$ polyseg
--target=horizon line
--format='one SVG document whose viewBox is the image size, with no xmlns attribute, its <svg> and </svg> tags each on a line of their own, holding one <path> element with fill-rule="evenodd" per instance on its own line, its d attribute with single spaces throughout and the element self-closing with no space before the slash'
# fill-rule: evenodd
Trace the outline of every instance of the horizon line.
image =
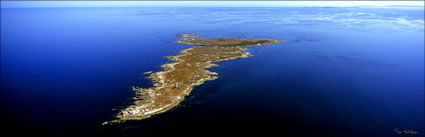
<svg viewBox="0 0 425 137">
<path fill-rule="evenodd" d="M 54 8 L 77 7 L 384 7 L 399 6 L 420 7 L 424 7 L 424 1 L 265 1 L 200 1 L 1 1 L 1 8 Z"/>
</svg>

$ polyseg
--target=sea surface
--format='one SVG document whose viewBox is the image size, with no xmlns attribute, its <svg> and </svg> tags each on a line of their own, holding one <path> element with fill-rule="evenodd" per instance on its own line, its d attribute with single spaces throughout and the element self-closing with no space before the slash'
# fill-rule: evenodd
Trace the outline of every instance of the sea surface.
<svg viewBox="0 0 425 137">
<path fill-rule="evenodd" d="M 375 137 L 424 136 L 424 7 L 348 7 L 342 8 L 322 7 L 164 7 L 110 8 L 1 8 L 1 104 L 2 124 L 8 127 L 4 130 L 18 134 L 23 134 L 145 136 L 162 134 L 187 135 L 202 133 L 197 135 L 251 134 L 343 137 L 359 137 L 368 136 Z M 195 33 L 207 38 L 227 37 L 248 38 L 270 38 L 282 40 L 287 42 L 266 46 L 254 47 L 247 50 L 255 56 L 247 58 L 217 63 L 221 66 L 209 70 L 219 73 L 219 79 L 207 82 L 195 88 L 189 96 L 176 108 L 168 112 L 154 116 L 145 120 L 105 126 L 100 125 L 105 121 L 113 120 L 119 109 L 131 104 L 135 93 L 131 90 L 131 86 L 150 87 L 152 84 L 143 73 L 149 71 L 161 71 L 160 65 L 171 62 L 163 56 L 177 55 L 178 51 L 191 46 L 174 43 L 182 33 Z M 396 130 L 412 130 L 420 133 L 414 134 L 397 134 Z"/>
</svg>

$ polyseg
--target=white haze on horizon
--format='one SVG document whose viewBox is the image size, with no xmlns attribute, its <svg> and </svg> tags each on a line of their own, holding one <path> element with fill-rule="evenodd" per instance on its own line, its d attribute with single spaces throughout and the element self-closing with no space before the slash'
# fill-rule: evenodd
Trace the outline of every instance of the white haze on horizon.
<svg viewBox="0 0 425 137">
<path fill-rule="evenodd" d="M 311 7 L 309 6 L 318 7 L 341 7 L 364 6 L 376 6 L 380 7 L 389 6 L 424 6 L 424 1 L 1 1 L 1 8 L 38 8 L 61 7 L 139 7 L 156 6 L 191 7 L 254 7 Z"/>
</svg>

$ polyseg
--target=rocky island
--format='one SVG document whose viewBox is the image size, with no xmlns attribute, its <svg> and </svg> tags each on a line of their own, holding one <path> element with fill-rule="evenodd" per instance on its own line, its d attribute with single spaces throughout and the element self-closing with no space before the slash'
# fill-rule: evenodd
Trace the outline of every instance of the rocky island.
<svg viewBox="0 0 425 137">
<path fill-rule="evenodd" d="M 152 88 L 143 88 L 133 87 L 133 89 L 136 93 L 136 97 L 134 97 L 134 104 L 120 111 L 115 122 L 119 122 L 129 120 L 139 120 L 144 119 L 156 114 L 164 112 L 178 105 L 192 90 L 196 86 L 203 84 L 205 81 L 217 79 L 217 73 L 205 70 L 209 68 L 219 66 L 213 62 L 218 62 L 253 56 L 249 53 L 244 52 L 249 47 L 280 43 L 282 41 L 271 39 L 247 39 L 225 38 L 203 39 L 198 34 L 183 34 L 178 36 L 181 38 L 175 42 L 177 43 L 186 44 L 195 46 L 179 51 L 179 55 L 166 57 L 175 62 L 166 64 L 160 66 L 165 70 L 150 74 L 148 78 L 152 80 L 154 84 Z"/>
</svg>

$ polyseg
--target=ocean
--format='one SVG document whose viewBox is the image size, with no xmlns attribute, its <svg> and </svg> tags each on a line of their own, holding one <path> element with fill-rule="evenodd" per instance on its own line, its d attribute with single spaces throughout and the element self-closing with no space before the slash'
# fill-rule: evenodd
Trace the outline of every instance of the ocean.
<svg viewBox="0 0 425 137">
<path fill-rule="evenodd" d="M 198 132 L 208 135 L 234 134 L 239 135 L 259 134 L 268 135 L 357 137 L 364 136 L 377 137 L 424 136 L 424 7 L 389 7 L 187 7 L 89 8 L 1 8 L 1 100 L 3 123 L 7 126 L 6 130 L 18 134 L 117 136 L 180 135 L 192 135 Z M 195 33 L 207 38 L 229 37 L 244 38 L 270 38 L 282 40 L 287 42 L 266 46 L 252 47 L 247 51 L 255 56 L 247 58 L 217 63 L 221 66 L 209 70 L 219 73 L 219 79 L 207 82 L 195 88 L 178 107 L 145 120 L 112 125 L 102 126 L 103 122 L 113 119 L 120 109 L 132 103 L 135 93 L 131 90 L 131 86 L 149 87 L 153 84 L 143 73 L 149 71 L 161 71 L 160 65 L 170 62 L 163 56 L 177 55 L 178 51 L 191 46 L 174 43 L 178 38 L 176 34 Z M 414 134 L 398 133 L 397 130 L 408 130 L 418 132 Z"/>
</svg>

